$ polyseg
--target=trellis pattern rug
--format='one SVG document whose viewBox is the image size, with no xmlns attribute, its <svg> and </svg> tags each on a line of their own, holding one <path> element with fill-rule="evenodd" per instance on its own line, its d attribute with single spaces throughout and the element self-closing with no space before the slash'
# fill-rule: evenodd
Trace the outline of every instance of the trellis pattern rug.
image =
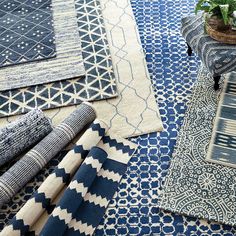
<svg viewBox="0 0 236 236">
<path fill-rule="evenodd" d="M 164 209 L 183 214 L 200 218 L 204 218 L 210 220 L 236 226 L 236 215 L 235 211 L 236 207 L 235 181 L 236 169 L 220 166 L 222 165 L 211 164 L 205 161 L 213 127 L 213 121 L 216 114 L 218 99 L 218 95 L 212 86 L 211 74 L 201 67 L 197 83 L 194 89 L 192 98 L 187 111 L 184 122 L 179 135 L 175 151 L 171 163 L 170 169 L 166 178 L 161 197 L 160 207 Z"/>
<path fill-rule="evenodd" d="M 228 74 L 226 80 L 224 83 L 224 87 L 219 101 L 217 113 L 215 119 L 213 131 L 211 140 L 206 158 L 206 160 L 212 162 L 217 163 L 236 168 L 236 159 L 235 155 L 236 145 L 236 74 L 232 72 L 229 76 Z"/>
<path fill-rule="evenodd" d="M 105 99 L 117 96 L 117 91 L 115 77 L 113 71 L 111 58 L 101 11 L 100 2 L 96 0 L 78 0 L 76 3 L 77 21 L 79 22 L 78 26 L 81 42 L 83 59 L 86 72 L 86 76 L 82 78 L 71 79 L 64 81 L 18 89 L 0 92 L 0 98 L 2 102 L 0 105 L 0 117 L 8 116 L 26 112 L 36 106 L 43 110 L 48 109 L 82 103 L 80 101 L 91 101 Z"/>
<path fill-rule="evenodd" d="M 123 137 L 130 137 L 152 132 L 160 131 L 163 129 L 158 106 L 155 100 L 149 75 L 147 68 L 143 51 L 140 41 L 140 38 L 129 0 L 117 1 L 119 0 L 101 0 L 101 2 L 105 24 L 108 34 L 107 33 L 109 45 L 114 45 L 111 50 L 114 67 L 116 68 L 115 73 L 117 80 L 117 85 L 119 93 L 119 97 L 111 100 L 96 102 L 94 105 L 98 113 L 98 117 L 107 123 L 111 131 L 118 134 Z"/>
<path fill-rule="evenodd" d="M 54 40 L 53 15 L 51 5 L 51 0 L 39 1 L 41 0 L 32 1 L 5 0 L 1 1 L 0 10 L 1 11 L 0 18 L 1 25 L 0 30 L 0 67 L 45 59 L 55 57 L 56 55 L 56 48 Z"/>
<path fill-rule="evenodd" d="M 42 84 L 82 76 L 85 74 L 81 49 L 79 34 L 76 19 L 76 13 L 74 5 L 74 1 L 70 0 L 66 2 L 62 0 L 52 0 L 52 4 L 54 24 L 55 38 L 57 56 L 54 58 L 37 62 L 27 63 L 14 66 L 14 70 L 12 67 L 5 67 L 0 70 L 0 91 L 3 91 L 16 88 L 20 88 L 38 84 Z"/>
</svg>

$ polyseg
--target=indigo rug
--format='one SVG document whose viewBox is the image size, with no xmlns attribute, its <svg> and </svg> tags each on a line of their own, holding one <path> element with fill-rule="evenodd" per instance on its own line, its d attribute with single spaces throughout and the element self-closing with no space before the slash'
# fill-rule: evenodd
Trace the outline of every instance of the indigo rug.
<svg viewBox="0 0 236 236">
<path fill-rule="evenodd" d="M 47 60 L 43 60 L 39 62 L 26 63 L 21 65 L 14 66 L 14 70 L 12 67 L 1 68 L 0 73 L 0 91 L 2 91 L 16 88 L 20 88 L 38 84 L 42 84 L 82 76 L 85 74 L 81 49 L 79 34 L 76 19 L 76 12 L 74 6 L 74 1 L 70 0 L 65 3 L 63 0 L 52 0 L 52 5 L 54 22 L 55 38 L 57 57 Z"/>
<path fill-rule="evenodd" d="M 236 159 L 235 155 L 236 143 L 236 73 L 232 73 L 228 75 L 224 83 L 224 87 L 220 99 L 218 106 L 217 114 L 216 114 L 212 136 L 207 155 L 206 160 L 212 162 L 221 164 L 232 167 L 236 168 Z"/>
<path fill-rule="evenodd" d="M 1 11 L 0 18 L 1 25 L 0 30 L 0 67 L 22 63 L 36 61 L 44 59 L 51 58 L 56 56 L 56 48 L 54 39 L 53 14 L 51 4 L 51 0 L 39 1 L 39 0 L 31 2 L 27 1 L 4 0 L 1 1 L 0 10 Z"/>
<path fill-rule="evenodd" d="M 148 63 L 148 67 L 154 87 L 154 91 L 160 108 L 160 112 L 164 127 L 164 131 L 147 135 L 143 135 L 134 139 L 139 145 L 138 152 L 131 160 L 126 173 L 119 187 L 118 193 L 109 206 L 107 210 L 106 215 L 94 235 L 99 236 L 129 235 L 134 236 L 152 235 L 165 236 L 189 235 L 200 236 L 206 235 L 215 236 L 223 236 L 221 235 L 234 236 L 236 233 L 236 228 L 225 225 L 167 212 L 160 210 L 159 206 L 159 199 L 160 187 L 164 180 L 168 170 L 179 129 L 182 123 L 187 105 L 191 96 L 192 86 L 196 79 L 198 67 L 198 61 L 195 56 L 188 57 L 186 44 L 180 33 L 181 18 L 194 12 L 195 0 L 154 0 L 150 1 L 142 0 L 132 0 L 132 5 L 140 33 L 142 44 L 146 53 L 146 59 Z"/>
<path fill-rule="evenodd" d="M 117 92 L 116 83 L 112 67 L 112 63 L 108 43 L 106 37 L 106 31 L 104 25 L 99 1 L 95 0 L 78 0 L 76 3 L 77 18 L 82 49 L 83 60 L 86 72 L 86 76 L 83 78 L 77 78 L 64 81 L 18 89 L 0 92 L 0 98 L 2 102 L 0 105 L 0 117 L 14 115 L 27 112 L 28 110 L 37 106 L 42 110 L 82 103 L 82 101 L 91 101 L 105 99 L 117 96 Z"/>
<path fill-rule="evenodd" d="M 200 236 L 204 235 L 217 236 L 227 235 L 232 236 L 236 235 L 236 228 L 225 225 L 162 211 L 158 207 L 158 199 L 160 186 L 166 175 L 172 155 L 178 132 L 183 120 L 187 102 L 191 96 L 191 91 L 193 83 L 196 79 L 197 73 L 197 61 L 194 56 L 189 58 L 186 53 L 186 45 L 180 34 L 180 20 L 183 16 L 193 12 L 195 2 L 192 0 L 175 0 L 177 1 L 157 0 L 150 1 L 142 0 L 132 0 L 132 4 L 135 16 L 137 21 L 142 42 L 145 51 L 149 69 L 154 87 L 156 98 L 159 104 L 163 124 L 165 129 L 160 133 L 147 134 L 131 140 L 139 144 L 138 152 L 132 157 L 127 171 L 122 180 L 117 193 L 114 198 L 110 203 L 105 216 L 99 226 L 93 235 L 100 236 L 108 235 L 110 236 L 119 235 L 123 236 L 152 235 L 164 236 L 169 235 L 195 235 Z M 34 183 L 32 183 L 14 199 L 19 203 L 23 200 L 30 197 L 29 189 L 36 188 Z M 11 216 L 10 210 L 7 206 L 0 212 L 1 228 L 3 227 L 2 222 L 7 222 L 8 218 L 4 220 L 4 213 L 6 212 Z M 60 109 L 54 109 L 50 115 L 55 118 Z M 51 163 L 50 171 L 57 165 L 56 160 Z M 14 203 L 12 206 L 15 212 L 19 204 Z M 42 182 L 42 177 L 39 177 L 36 182 Z"/>
<path fill-rule="evenodd" d="M 162 122 L 160 118 L 158 105 L 156 103 L 144 56 L 139 37 L 135 20 L 133 15 L 131 6 L 128 0 L 120 2 L 113 0 L 101 2 L 103 10 L 102 11 L 104 18 L 104 23 L 107 30 L 107 35 L 114 65 L 114 71 L 117 78 L 117 84 L 119 92 L 119 97 L 104 101 L 94 102 L 93 104 L 98 114 L 98 118 L 105 121 L 108 125 L 111 132 L 116 133 L 122 137 L 131 137 L 146 133 L 160 131 L 162 130 Z M 73 110 L 74 106 L 45 111 L 45 114 L 51 118 L 54 124 L 59 124 L 65 116 Z M 3 118 L 0 122 L 0 126 L 7 121 Z M 90 9 L 96 9 L 92 4 Z M 123 29 L 122 31 L 118 29 Z"/>
<path fill-rule="evenodd" d="M 84 134 L 83 134 L 72 150 L 68 152 L 56 168 L 53 173 L 46 178 L 39 188 L 20 210 L 12 220 L 9 226 L 5 227 L 0 235 L 24 235 L 30 233 L 30 235 L 65 235 L 80 235 L 78 234 L 92 235 L 100 221 L 106 209 L 116 190 L 121 178 L 127 168 L 127 164 L 136 149 L 136 145 L 126 140 L 118 138 L 106 133 L 106 125 L 96 120 Z M 55 206 L 50 204 L 56 199 L 58 193 L 61 197 Z M 67 184 L 68 187 L 61 196 L 60 193 Z M 34 215 L 31 214 L 31 209 L 34 209 Z M 42 216 L 46 216 L 46 219 L 41 219 Z"/>
<path fill-rule="evenodd" d="M 236 202 L 235 183 L 236 169 L 225 167 L 221 165 L 211 164 L 205 161 L 213 127 L 213 122 L 216 115 L 218 100 L 218 95 L 214 90 L 212 83 L 211 74 L 206 71 L 206 69 L 201 68 L 199 74 L 198 80 L 194 89 L 192 98 L 185 116 L 184 122 L 178 137 L 176 148 L 171 161 L 171 165 L 163 187 L 161 198 L 160 207 L 164 209 L 182 214 L 210 220 L 236 226 Z"/>
<path fill-rule="evenodd" d="M 0 130 L 0 166 L 10 161 L 26 150 L 30 149 L 52 131 L 52 126 L 50 120 L 44 115 L 42 111 L 38 109 L 34 109 L 14 122 L 11 123 L 1 129 Z"/>
</svg>

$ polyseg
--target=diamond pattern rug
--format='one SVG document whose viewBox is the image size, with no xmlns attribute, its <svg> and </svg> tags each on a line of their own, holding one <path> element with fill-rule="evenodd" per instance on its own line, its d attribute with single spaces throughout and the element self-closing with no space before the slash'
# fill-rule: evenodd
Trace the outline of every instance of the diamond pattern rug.
<svg viewBox="0 0 236 236">
<path fill-rule="evenodd" d="M 81 103 L 83 101 L 90 101 L 106 99 L 117 96 L 117 92 L 116 83 L 113 71 L 111 58 L 102 17 L 99 1 L 95 0 L 76 0 L 77 21 L 79 22 L 79 31 L 81 40 L 82 52 L 86 74 L 84 78 L 73 79 L 41 85 L 28 87 L 26 88 L 0 92 L 0 99 L 2 102 L 0 105 L 0 117 L 2 117 L 24 113 L 35 107 L 38 107 L 43 110 L 77 104 Z"/>
<path fill-rule="evenodd" d="M 76 18 L 76 13 L 73 0 L 69 0 L 66 2 L 62 0 L 52 0 L 53 18 L 53 22 L 55 34 L 56 51 L 57 55 L 55 58 L 34 62 L 15 65 L 14 69 L 11 67 L 5 67 L 0 70 L 0 91 L 4 91 L 12 89 L 47 83 L 57 81 L 84 76 L 85 73 L 81 49 L 80 40 Z"/>
<path fill-rule="evenodd" d="M 0 20 L 1 24 L 0 29 L 0 67 L 45 59 L 55 57 L 56 55 L 56 51 L 54 39 L 53 16 L 51 5 L 51 0 L 40 1 L 40 0 L 31 1 L 27 0 L 3 0 L 0 4 Z"/>
</svg>

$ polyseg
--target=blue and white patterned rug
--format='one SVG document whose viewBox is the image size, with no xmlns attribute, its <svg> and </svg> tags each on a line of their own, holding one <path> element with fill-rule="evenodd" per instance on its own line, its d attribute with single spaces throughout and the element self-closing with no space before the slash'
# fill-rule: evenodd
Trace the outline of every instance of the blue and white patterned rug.
<svg viewBox="0 0 236 236">
<path fill-rule="evenodd" d="M 197 77 L 198 61 L 195 57 L 188 58 L 186 52 L 186 47 L 179 31 L 181 18 L 193 11 L 195 2 L 192 0 L 131 0 L 133 8 L 139 28 L 140 33 L 143 46 L 146 52 L 149 70 L 152 77 L 155 92 L 164 124 L 165 131 L 159 134 L 152 134 L 138 137 L 132 140 L 137 142 L 140 146 L 137 154 L 131 161 L 128 171 L 121 183 L 116 197 L 110 205 L 106 215 L 97 230 L 95 235 L 156 235 L 160 236 L 165 235 L 205 235 L 218 236 L 223 235 L 232 236 L 236 234 L 236 229 L 232 227 L 197 219 L 164 212 L 158 208 L 158 197 L 160 190 L 160 186 L 163 182 L 169 166 L 179 129 L 182 123 L 187 104 L 191 96 L 192 87 Z"/>
</svg>

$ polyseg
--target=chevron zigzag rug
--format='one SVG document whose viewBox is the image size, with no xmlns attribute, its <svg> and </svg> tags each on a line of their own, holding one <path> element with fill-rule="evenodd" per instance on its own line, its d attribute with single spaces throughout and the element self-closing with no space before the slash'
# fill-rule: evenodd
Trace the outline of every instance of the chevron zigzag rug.
<svg viewBox="0 0 236 236">
<path fill-rule="evenodd" d="M 4 228 L 0 235 L 9 236 L 13 234 L 19 236 L 29 233 L 32 235 L 77 235 L 83 234 L 88 235 L 92 235 L 102 218 L 110 201 L 115 193 L 122 176 L 126 170 L 127 164 L 134 153 L 137 146 L 130 142 L 111 135 L 106 133 L 107 129 L 106 125 L 98 120 L 95 120 L 93 124 L 85 132 L 76 144 L 72 150 L 68 152 L 56 168 L 52 174 L 48 176 L 38 189 L 19 211 L 11 221 L 9 225 Z M 31 209 L 35 209 L 33 215 Z M 65 190 L 66 184 L 68 186 Z"/>
</svg>

